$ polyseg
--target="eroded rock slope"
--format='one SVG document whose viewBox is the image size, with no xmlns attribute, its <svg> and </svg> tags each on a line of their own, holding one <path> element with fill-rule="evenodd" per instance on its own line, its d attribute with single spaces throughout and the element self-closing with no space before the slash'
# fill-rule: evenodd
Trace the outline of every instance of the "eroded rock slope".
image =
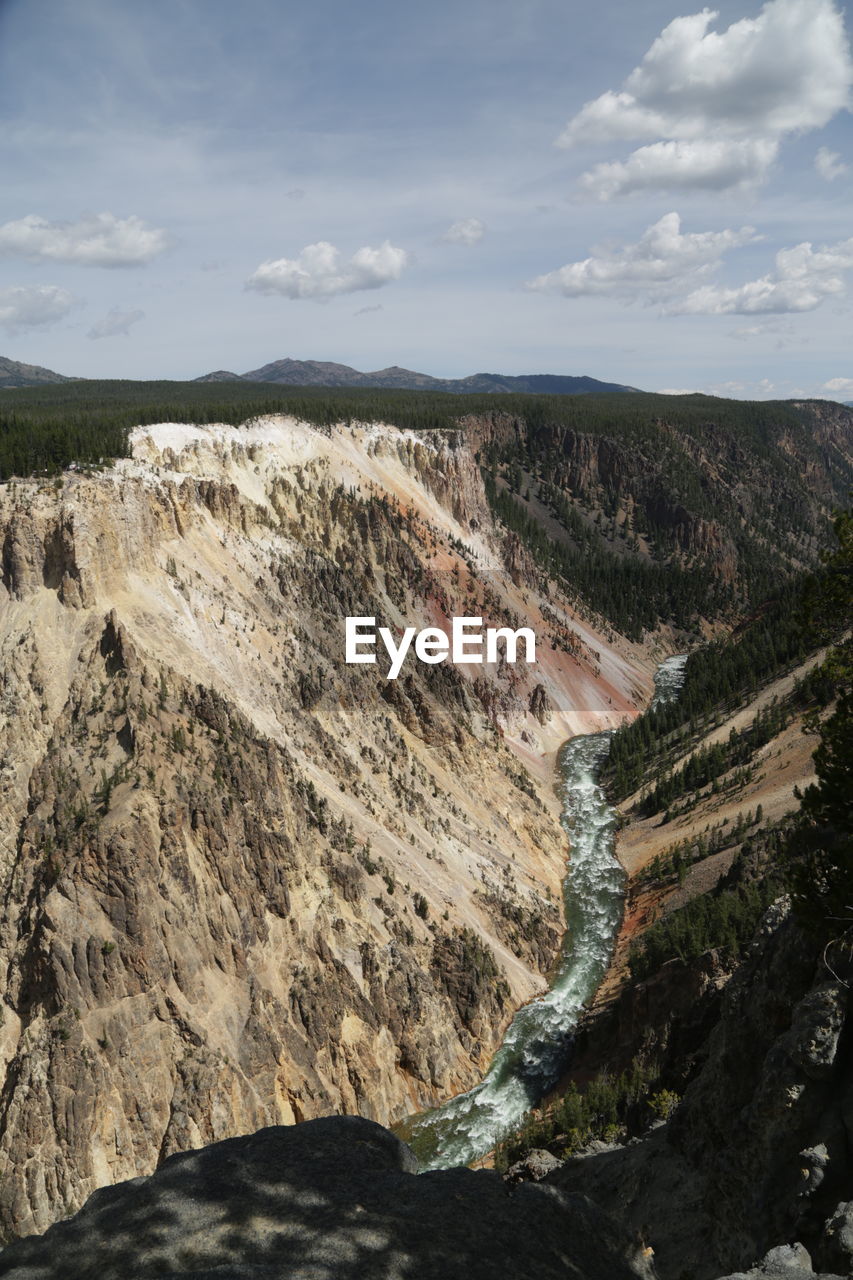
<svg viewBox="0 0 853 1280">
<path fill-rule="evenodd" d="M 620 641 L 606 642 L 538 579 L 517 539 L 499 534 L 492 523 L 475 460 L 461 436 L 353 426 L 326 431 L 281 418 L 242 428 L 163 426 L 136 432 L 133 457 L 99 473 L 12 483 L 1 488 L 0 721 L 0 969 L 3 997 L 0 1037 L 0 1218 L 11 1235 L 44 1228 L 104 1184 L 153 1171 L 168 1154 L 266 1126 L 342 1111 L 389 1122 L 474 1083 L 487 1063 L 515 1006 L 544 988 L 562 933 L 559 893 L 567 849 L 553 786 L 554 751 L 568 735 L 617 723 L 648 694 L 645 658 Z M 533 625 L 541 643 L 536 668 L 407 665 L 397 682 L 386 681 L 384 665 L 349 667 L 343 661 L 343 617 L 369 614 L 392 628 L 441 624 L 454 614 L 484 615 L 490 624 Z"/>
</svg>

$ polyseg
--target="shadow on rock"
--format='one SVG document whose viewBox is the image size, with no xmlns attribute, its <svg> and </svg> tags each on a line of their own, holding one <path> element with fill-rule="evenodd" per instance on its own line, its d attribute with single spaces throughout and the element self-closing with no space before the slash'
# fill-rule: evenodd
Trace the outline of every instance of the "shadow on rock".
<svg viewBox="0 0 853 1280">
<path fill-rule="evenodd" d="M 205 1280 L 430 1280 L 611 1280 L 654 1279 L 653 1268 L 622 1230 L 584 1197 L 529 1183 L 510 1190 L 494 1172 L 457 1169 L 414 1176 L 417 1163 L 409 1148 L 383 1127 L 359 1117 L 330 1117 L 291 1127 L 274 1127 L 169 1158 L 155 1174 L 95 1192 L 80 1212 L 41 1235 L 18 1241 L 0 1252 L 0 1276 L 10 1280 L 164 1280 L 179 1276 Z"/>
</svg>

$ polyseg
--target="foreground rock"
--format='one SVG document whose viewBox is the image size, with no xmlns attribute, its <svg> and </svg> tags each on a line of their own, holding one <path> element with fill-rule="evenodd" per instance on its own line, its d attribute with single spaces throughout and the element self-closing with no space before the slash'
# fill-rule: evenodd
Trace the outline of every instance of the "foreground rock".
<svg viewBox="0 0 853 1280">
<path fill-rule="evenodd" d="M 824 1273 L 818 1274 L 813 1270 L 812 1261 L 808 1253 L 801 1244 L 797 1243 L 791 1246 L 781 1246 L 769 1251 L 760 1264 L 747 1272 L 740 1272 L 721 1279 L 723 1280 L 844 1280 L 843 1276 Z"/>
<path fill-rule="evenodd" d="M 496 1173 L 463 1169 L 413 1176 L 417 1164 L 409 1148 L 381 1126 L 357 1117 L 332 1117 L 292 1127 L 274 1127 L 171 1158 L 154 1174 L 96 1192 L 77 1215 L 50 1228 L 45 1235 L 18 1241 L 0 1253 L 0 1275 L 8 1280 L 128 1280 L 168 1280 L 172 1276 L 216 1277 L 220 1280 L 406 1280 L 413 1279 L 520 1280 L 653 1280 L 654 1270 L 613 1223 L 585 1198 L 527 1184 L 509 1192 Z"/>
</svg>

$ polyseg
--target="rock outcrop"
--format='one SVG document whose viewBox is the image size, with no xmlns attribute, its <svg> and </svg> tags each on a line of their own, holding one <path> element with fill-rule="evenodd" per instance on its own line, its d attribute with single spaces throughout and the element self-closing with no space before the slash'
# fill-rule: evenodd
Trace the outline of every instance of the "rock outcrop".
<svg viewBox="0 0 853 1280">
<path fill-rule="evenodd" d="M 722 1280 L 845 1280 L 849 1272 L 834 1274 L 823 1272 L 818 1273 L 813 1269 L 812 1260 L 807 1250 L 798 1242 L 792 1245 L 779 1246 L 769 1251 L 757 1266 L 746 1272 L 740 1272 L 722 1278 Z"/>
<path fill-rule="evenodd" d="M 410 1150 L 382 1127 L 358 1117 L 325 1118 L 292 1128 L 274 1127 L 168 1159 L 155 1174 L 96 1192 L 76 1216 L 51 1228 L 43 1237 L 22 1240 L 0 1252 L 0 1276 L 8 1280 L 172 1280 L 182 1276 L 223 1280 L 490 1280 L 653 1280 L 654 1270 L 640 1247 L 585 1198 L 526 1183 L 511 1192 L 494 1172 L 459 1169 L 414 1176 L 417 1164 Z"/>
</svg>

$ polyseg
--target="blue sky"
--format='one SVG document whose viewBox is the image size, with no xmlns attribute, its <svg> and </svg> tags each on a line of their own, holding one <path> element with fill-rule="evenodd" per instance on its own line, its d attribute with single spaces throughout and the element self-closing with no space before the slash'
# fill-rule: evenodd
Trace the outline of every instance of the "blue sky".
<svg viewBox="0 0 853 1280">
<path fill-rule="evenodd" d="M 483 371 L 585 374 L 656 390 L 701 390 L 753 398 L 817 395 L 853 400 L 850 288 L 853 279 L 851 62 L 842 10 L 831 0 L 723 3 L 707 11 L 676 0 L 591 5 L 570 0 L 437 0 L 430 6 L 326 0 L 300 5 L 248 0 L 240 7 L 214 0 L 38 0 L 0 0 L 0 354 L 81 376 L 186 378 L 223 366 L 239 373 L 283 356 L 335 360 L 369 370 L 396 363 L 444 377 Z"/>
</svg>

